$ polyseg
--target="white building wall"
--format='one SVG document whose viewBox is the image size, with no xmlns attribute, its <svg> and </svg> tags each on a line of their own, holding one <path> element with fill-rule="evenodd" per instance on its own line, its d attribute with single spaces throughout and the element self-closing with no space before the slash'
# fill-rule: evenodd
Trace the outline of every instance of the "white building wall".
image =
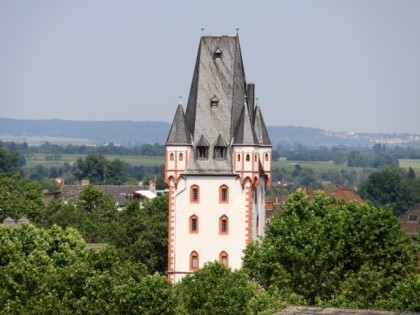
<svg viewBox="0 0 420 315">
<path fill-rule="evenodd" d="M 184 275 L 190 273 L 190 253 L 196 251 L 199 256 L 199 267 L 201 268 L 205 262 L 219 260 L 220 252 L 225 251 L 229 256 L 229 266 L 233 269 L 241 267 L 242 252 L 246 245 L 246 215 L 245 211 L 246 205 L 246 192 L 237 176 L 189 176 L 180 178 L 175 193 L 175 218 L 174 261 L 175 281 L 179 281 Z M 229 218 L 229 235 L 219 235 L 219 218 L 224 215 Z M 229 203 L 219 203 L 219 187 L 224 184 L 229 187 Z M 199 220 L 199 233 L 191 234 L 189 228 L 189 217 L 195 214 Z M 199 203 L 190 203 L 190 191 L 192 185 L 198 185 L 200 189 Z"/>
</svg>

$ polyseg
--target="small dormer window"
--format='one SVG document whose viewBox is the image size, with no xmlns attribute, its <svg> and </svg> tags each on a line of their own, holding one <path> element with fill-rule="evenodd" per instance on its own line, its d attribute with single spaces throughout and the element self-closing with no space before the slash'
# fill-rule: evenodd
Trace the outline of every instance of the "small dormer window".
<svg viewBox="0 0 420 315">
<path fill-rule="evenodd" d="M 215 96 L 210 100 L 210 104 L 212 108 L 214 108 L 218 107 L 219 103 L 219 99 Z"/>
<path fill-rule="evenodd" d="M 226 159 L 226 147 L 218 146 L 217 145 L 214 149 L 214 153 L 215 159 Z"/>
<path fill-rule="evenodd" d="M 198 148 L 197 146 L 198 159 L 207 159 L 208 157 L 208 147 L 203 146 L 199 146 Z"/>
<path fill-rule="evenodd" d="M 214 59 L 216 60 L 220 60 L 222 56 L 222 52 L 218 47 L 214 52 Z"/>
</svg>

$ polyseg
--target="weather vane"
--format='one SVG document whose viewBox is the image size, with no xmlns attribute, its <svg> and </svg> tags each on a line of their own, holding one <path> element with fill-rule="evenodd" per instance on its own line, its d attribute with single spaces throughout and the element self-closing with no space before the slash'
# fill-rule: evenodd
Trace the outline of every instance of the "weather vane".
<svg viewBox="0 0 420 315">
<path fill-rule="evenodd" d="M 182 96 L 179 96 L 179 104 L 183 103 L 181 102 L 182 100 Z"/>
<path fill-rule="evenodd" d="M 239 30 L 238 26 L 236 29 L 236 34 L 238 37 Z"/>
<path fill-rule="evenodd" d="M 203 27 L 201 27 L 202 35 L 204 35 L 204 32 L 205 28 Z"/>
</svg>

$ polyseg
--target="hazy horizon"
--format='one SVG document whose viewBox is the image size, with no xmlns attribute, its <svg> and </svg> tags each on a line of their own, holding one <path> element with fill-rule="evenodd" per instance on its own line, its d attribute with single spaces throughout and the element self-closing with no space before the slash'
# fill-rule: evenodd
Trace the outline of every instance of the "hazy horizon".
<svg viewBox="0 0 420 315">
<path fill-rule="evenodd" d="M 420 134 L 420 57 L 420 1 L 408 0 L 332 1 L 254 1 L 228 2 L 217 0 L 211 2 L 165 1 L 64 1 L 41 0 L 37 1 L 0 1 L 0 117 L 19 119 L 56 119 L 90 121 L 155 121 L 172 122 L 180 95 L 185 108 L 187 102 L 200 35 L 235 35 L 238 26 L 247 80 L 256 84 L 256 92 L 267 126 L 300 126 L 336 131 L 380 133 L 407 133 Z"/>
</svg>

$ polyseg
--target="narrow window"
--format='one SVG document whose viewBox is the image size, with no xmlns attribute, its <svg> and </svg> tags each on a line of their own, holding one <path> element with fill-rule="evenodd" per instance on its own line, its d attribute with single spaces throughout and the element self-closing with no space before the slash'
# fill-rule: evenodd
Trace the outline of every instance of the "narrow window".
<svg viewBox="0 0 420 315">
<path fill-rule="evenodd" d="M 196 251 L 192 251 L 190 255 L 190 271 L 194 271 L 198 269 L 199 265 L 199 257 L 197 252 Z"/>
<path fill-rule="evenodd" d="M 171 152 L 169 157 L 171 162 L 172 161 L 174 160 L 174 154 L 172 153 Z"/>
<path fill-rule="evenodd" d="M 199 203 L 200 195 L 199 191 L 199 187 L 196 185 L 192 185 L 190 191 L 190 202 L 193 203 Z"/>
<path fill-rule="evenodd" d="M 269 155 L 267 152 L 265 155 L 265 161 L 269 161 Z"/>
<path fill-rule="evenodd" d="M 250 161 L 250 156 L 248 153 L 246 156 L 246 161 Z"/>
<path fill-rule="evenodd" d="M 241 158 L 239 153 L 237 156 L 237 161 L 240 162 Z"/>
<path fill-rule="evenodd" d="M 256 232 L 258 236 L 259 234 L 259 217 L 257 214 L 256 223 Z"/>
<path fill-rule="evenodd" d="M 222 185 L 219 189 L 219 203 L 228 203 L 229 201 L 229 190 L 227 186 L 226 185 Z"/>
<path fill-rule="evenodd" d="M 223 266 L 229 267 L 229 263 L 228 254 L 224 251 L 222 251 L 219 256 L 219 263 L 225 265 Z"/>
<path fill-rule="evenodd" d="M 216 159 L 226 159 L 226 147 L 224 147 L 216 146 L 214 149 L 214 153 L 215 153 L 214 155 Z"/>
<path fill-rule="evenodd" d="M 208 157 L 208 147 L 200 146 L 198 148 L 197 146 L 198 158 L 199 159 L 207 159 Z"/>
<path fill-rule="evenodd" d="M 183 154 L 181 153 L 179 153 L 179 161 L 183 161 Z"/>
<path fill-rule="evenodd" d="M 189 220 L 189 233 L 193 234 L 197 234 L 199 231 L 199 221 L 197 216 L 196 215 L 192 215 Z"/>
<path fill-rule="evenodd" d="M 258 161 L 258 157 L 256 153 L 254 157 L 255 161 Z"/>
<path fill-rule="evenodd" d="M 223 215 L 219 220 L 219 234 L 221 235 L 225 235 L 229 234 L 229 220 L 227 216 L 225 215 Z"/>
</svg>

